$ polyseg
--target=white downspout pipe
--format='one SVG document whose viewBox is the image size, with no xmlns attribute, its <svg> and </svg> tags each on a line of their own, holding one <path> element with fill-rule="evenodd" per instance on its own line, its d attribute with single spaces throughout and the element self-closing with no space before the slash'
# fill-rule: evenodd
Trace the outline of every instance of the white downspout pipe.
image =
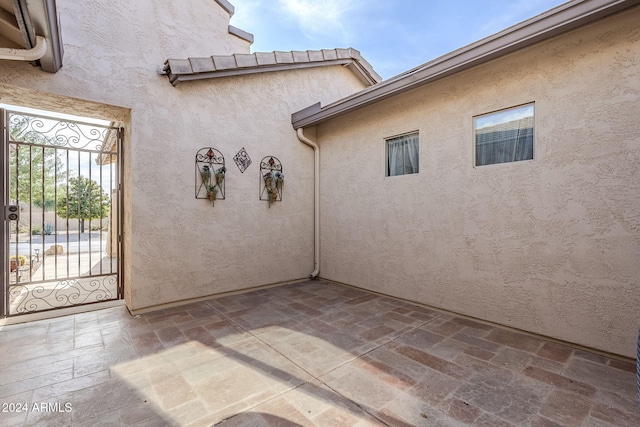
<svg viewBox="0 0 640 427">
<path fill-rule="evenodd" d="M 318 276 L 320 265 L 320 158 L 318 145 L 304 135 L 303 128 L 297 128 L 297 136 L 300 141 L 312 147 L 314 151 L 314 271 L 309 275 L 313 280 Z"/>
<path fill-rule="evenodd" d="M 47 44 L 45 38 L 41 36 L 37 36 L 36 40 L 36 44 L 33 48 L 29 49 L 0 48 L 0 60 L 34 61 L 42 58 L 46 54 Z"/>
</svg>

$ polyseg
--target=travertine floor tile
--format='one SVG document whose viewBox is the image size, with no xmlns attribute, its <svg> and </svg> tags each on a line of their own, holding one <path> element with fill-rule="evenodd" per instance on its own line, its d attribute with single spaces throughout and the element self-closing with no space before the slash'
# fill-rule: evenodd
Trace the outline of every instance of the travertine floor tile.
<svg viewBox="0 0 640 427">
<path fill-rule="evenodd" d="M 622 427 L 640 426 L 634 365 L 628 361 L 609 358 L 526 334 L 336 284 L 319 281 L 309 281 L 130 316 L 124 307 L 0 328 L 0 404 L 7 410 L 0 412 L 0 425 L 5 426 L 235 426 L 339 426 Z"/>
</svg>

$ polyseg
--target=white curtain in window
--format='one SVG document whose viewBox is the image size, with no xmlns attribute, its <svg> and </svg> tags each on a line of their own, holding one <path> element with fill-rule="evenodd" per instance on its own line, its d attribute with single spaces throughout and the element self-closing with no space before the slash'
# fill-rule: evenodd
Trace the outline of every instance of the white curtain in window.
<svg viewBox="0 0 640 427">
<path fill-rule="evenodd" d="M 388 160 L 388 176 L 394 176 L 398 175 L 418 173 L 419 169 L 419 138 L 417 133 L 387 140 Z"/>
<path fill-rule="evenodd" d="M 533 159 L 533 115 L 523 118 L 490 126 L 476 130 L 476 166 L 510 162 Z"/>
</svg>

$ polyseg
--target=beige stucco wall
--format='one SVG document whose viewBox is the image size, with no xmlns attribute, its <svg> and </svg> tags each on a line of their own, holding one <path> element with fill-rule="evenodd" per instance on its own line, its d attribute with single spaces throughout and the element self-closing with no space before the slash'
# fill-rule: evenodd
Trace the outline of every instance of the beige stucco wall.
<svg viewBox="0 0 640 427">
<path fill-rule="evenodd" d="M 193 82 L 172 87 L 167 78 L 155 72 L 167 59 L 249 52 L 249 43 L 226 32 L 230 17 L 214 0 L 179 2 L 95 0 L 91 2 L 57 0 L 65 51 L 63 68 L 57 74 L 48 74 L 26 63 L 0 61 L 0 102 L 115 120 L 125 126 L 124 260 L 125 298 L 130 309 L 135 310 L 234 290 L 306 278 L 313 269 L 313 151 L 298 141 L 289 121 L 291 113 L 318 101 L 328 103 L 364 87 L 348 69 L 340 66 Z M 195 200 L 194 156 L 200 148 L 214 145 L 227 159 L 226 198 L 212 207 L 208 200 Z M 269 208 L 267 202 L 258 200 L 259 161 L 269 154 L 281 159 L 286 177 L 283 200 Z M 232 157 L 244 146 L 254 163 L 242 175 Z"/>
<path fill-rule="evenodd" d="M 330 279 L 633 358 L 640 315 L 640 141 L 638 122 L 640 115 L 640 8 L 628 13 L 380 103 L 319 126 L 316 131 L 321 151 L 321 276 Z M 535 102 L 535 161 L 473 167 L 473 116 L 529 102 Z M 419 129 L 420 137 L 420 174 L 384 178 L 384 138 Z"/>
</svg>

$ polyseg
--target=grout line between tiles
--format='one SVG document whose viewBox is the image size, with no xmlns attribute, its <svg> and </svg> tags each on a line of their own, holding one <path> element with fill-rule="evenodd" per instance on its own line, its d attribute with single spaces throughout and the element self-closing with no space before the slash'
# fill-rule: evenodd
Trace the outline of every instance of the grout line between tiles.
<svg viewBox="0 0 640 427">
<path fill-rule="evenodd" d="M 373 348 L 346 361 L 318 376 L 312 374 L 280 351 L 245 327 L 232 319 L 224 313 L 214 307 L 211 307 L 217 312 L 226 319 L 280 355 L 295 366 L 339 396 L 357 407 L 370 416 L 388 427 L 392 427 L 386 421 L 380 418 L 355 401 L 336 390 L 320 378 L 374 351 L 381 348 L 405 335 L 418 329 L 441 317 L 442 313 L 431 319 L 425 321 L 406 331 L 394 337 L 389 339 Z M 228 417 L 215 424 L 215 426 L 234 417 L 246 411 L 278 398 L 309 383 L 308 381 L 303 381 L 302 383 L 264 401 L 255 404 L 238 413 Z"/>
</svg>

